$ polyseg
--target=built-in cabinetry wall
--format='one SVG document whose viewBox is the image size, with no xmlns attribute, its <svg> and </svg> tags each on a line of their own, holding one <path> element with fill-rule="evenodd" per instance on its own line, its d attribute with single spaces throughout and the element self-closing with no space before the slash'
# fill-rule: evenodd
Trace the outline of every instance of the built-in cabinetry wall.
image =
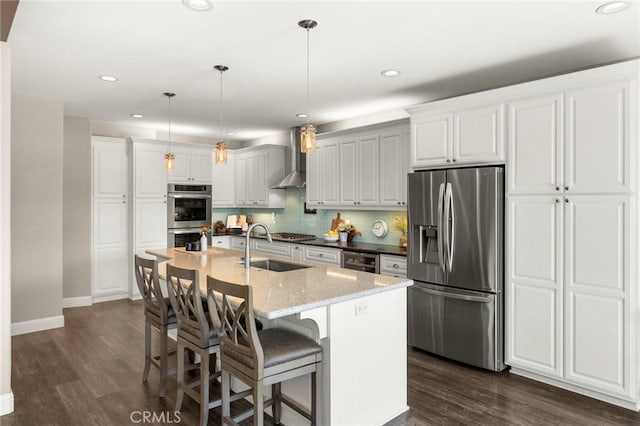
<svg viewBox="0 0 640 426">
<path fill-rule="evenodd" d="M 640 407 L 638 380 L 639 376 L 638 253 L 638 79 L 640 62 L 636 60 L 432 103 L 410 109 L 412 136 L 410 148 L 411 167 L 417 169 L 506 162 L 505 244 L 506 362 L 512 367 L 511 371 L 636 410 Z"/>
<path fill-rule="evenodd" d="M 320 137 L 314 151 L 306 156 L 306 200 L 308 206 L 325 209 L 340 207 L 352 209 L 406 209 L 406 176 L 408 168 L 407 152 L 409 131 L 407 124 L 395 123 Z"/>
</svg>

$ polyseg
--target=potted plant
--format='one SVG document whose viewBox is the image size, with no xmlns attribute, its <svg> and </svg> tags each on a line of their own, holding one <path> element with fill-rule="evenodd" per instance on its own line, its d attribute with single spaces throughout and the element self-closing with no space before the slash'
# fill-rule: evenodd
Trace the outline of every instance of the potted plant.
<svg viewBox="0 0 640 426">
<path fill-rule="evenodd" d="M 350 226 L 345 224 L 344 222 L 343 222 L 338 225 L 336 229 L 338 229 L 340 242 L 347 242 L 347 239 Z"/>
<path fill-rule="evenodd" d="M 408 228 L 407 217 L 396 216 L 394 223 L 394 228 L 401 232 L 401 236 L 399 242 L 400 247 L 407 247 L 407 232 Z"/>
</svg>

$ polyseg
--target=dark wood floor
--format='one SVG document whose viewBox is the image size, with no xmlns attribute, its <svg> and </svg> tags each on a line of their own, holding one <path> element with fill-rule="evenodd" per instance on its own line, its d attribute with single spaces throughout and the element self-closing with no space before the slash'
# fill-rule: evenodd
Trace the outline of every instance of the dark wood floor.
<svg viewBox="0 0 640 426">
<path fill-rule="evenodd" d="M 137 412 L 148 411 L 166 415 L 171 424 L 175 398 L 175 384 L 170 382 L 166 399 L 157 398 L 158 372 L 152 368 L 148 383 L 142 383 L 143 355 L 143 319 L 141 302 L 124 300 L 99 304 L 85 308 L 65 309 L 65 328 L 13 337 L 12 385 L 15 398 L 15 412 L 0 418 L 0 425 L 124 425 L 140 418 Z M 411 411 L 390 423 L 394 426 L 407 425 L 467 424 L 483 425 L 640 425 L 640 414 L 504 372 L 499 374 L 472 368 L 410 349 L 408 359 L 408 401 Z M 182 424 L 196 424 L 198 419 L 198 405 L 186 396 L 180 418 Z M 209 425 L 220 424 L 219 408 L 210 411 Z"/>
</svg>

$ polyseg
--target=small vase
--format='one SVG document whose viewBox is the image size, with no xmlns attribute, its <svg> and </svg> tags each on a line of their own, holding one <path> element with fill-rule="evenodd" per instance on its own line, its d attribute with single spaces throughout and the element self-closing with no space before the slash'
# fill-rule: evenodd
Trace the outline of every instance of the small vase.
<svg viewBox="0 0 640 426">
<path fill-rule="evenodd" d="M 348 234 L 347 232 L 340 232 L 339 235 L 340 242 L 347 242 Z"/>
<path fill-rule="evenodd" d="M 200 241 L 200 247 L 201 251 L 206 251 L 207 249 L 207 242 L 208 244 L 207 238 L 205 234 L 202 234 Z"/>
<path fill-rule="evenodd" d="M 407 236 L 406 234 L 402 234 L 399 240 L 399 246 L 405 248 L 407 247 L 407 243 L 408 241 Z"/>
</svg>

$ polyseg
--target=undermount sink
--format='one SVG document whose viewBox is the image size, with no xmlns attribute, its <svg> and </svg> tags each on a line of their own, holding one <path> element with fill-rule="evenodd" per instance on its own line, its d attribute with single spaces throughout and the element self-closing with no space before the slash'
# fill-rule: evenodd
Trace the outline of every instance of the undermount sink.
<svg viewBox="0 0 640 426">
<path fill-rule="evenodd" d="M 269 259 L 260 260 L 252 261 L 250 265 L 257 268 L 277 272 L 283 272 L 301 269 L 309 268 L 309 266 L 290 263 L 277 260 Z"/>
</svg>

